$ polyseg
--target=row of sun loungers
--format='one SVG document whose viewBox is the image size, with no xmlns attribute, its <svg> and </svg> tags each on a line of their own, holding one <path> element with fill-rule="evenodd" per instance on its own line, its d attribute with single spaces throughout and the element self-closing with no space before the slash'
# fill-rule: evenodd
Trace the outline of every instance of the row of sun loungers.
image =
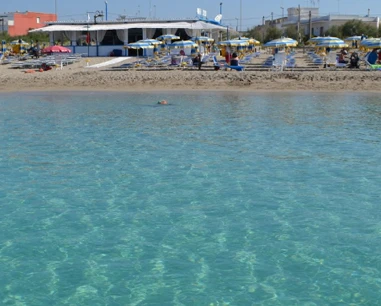
<svg viewBox="0 0 381 306">
<path fill-rule="evenodd" d="M 53 54 L 53 55 L 41 57 L 36 59 L 30 58 L 23 60 L 16 60 L 9 62 L 11 68 L 26 69 L 40 68 L 45 65 L 48 66 L 60 68 L 64 68 L 62 67 L 77 62 L 82 58 L 82 54 Z"/>
</svg>

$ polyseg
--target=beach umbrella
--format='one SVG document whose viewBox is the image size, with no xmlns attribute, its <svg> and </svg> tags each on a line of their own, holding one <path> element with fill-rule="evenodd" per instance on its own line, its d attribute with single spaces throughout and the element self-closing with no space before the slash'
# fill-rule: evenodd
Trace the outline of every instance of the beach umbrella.
<svg viewBox="0 0 381 306">
<path fill-rule="evenodd" d="M 370 49 L 375 48 L 381 48 L 381 39 L 379 38 L 372 38 L 374 39 L 369 39 L 363 40 L 360 44 L 360 45 Z"/>
<path fill-rule="evenodd" d="M 258 45 L 262 44 L 261 43 L 261 42 L 253 38 L 251 38 L 248 40 L 249 44 Z"/>
<path fill-rule="evenodd" d="M 361 36 L 350 36 L 352 37 L 348 37 L 343 40 L 345 41 L 352 41 L 361 40 Z"/>
<path fill-rule="evenodd" d="M 130 43 L 126 45 L 128 47 L 126 48 L 135 49 L 146 49 L 153 48 L 155 47 L 151 44 L 146 42 L 142 42 L 138 41 L 139 42 Z"/>
<path fill-rule="evenodd" d="M 195 47 L 198 45 L 194 42 L 189 40 L 184 40 L 186 41 L 177 41 L 172 43 L 168 45 L 169 47 L 178 48 L 190 48 Z"/>
<path fill-rule="evenodd" d="M 218 42 L 218 45 L 223 46 L 236 47 L 240 46 L 238 47 L 248 46 L 249 44 L 247 40 L 225 40 L 227 41 L 222 41 Z"/>
<path fill-rule="evenodd" d="M 162 35 L 156 38 L 156 40 L 165 40 L 165 41 L 169 40 L 173 40 L 180 39 L 180 37 L 172 34 L 165 34 L 163 35 Z"/>
<path fill-rule="evenodd" d="M 214 42 L 214 39 L 210 37 L 204 36 L 194 36 L 196 37 L 191 37 L 191 40 L 197 42 Z"/>
<path fill-rule="evenodd" d="M 336 37 L 332 37 L 328 36 L 324 37 L 317 36 L 319 37 L 315 37 L 308 40 L 307 42 L 313 44 L 318 44 L 329 41 L 342 41 L 342 40 Z"/>
<path fill-rule="evenodd" d="M 10 44 L 14 45 L 19 44 L 24 45 L 28 45 L 30 44 L 23 40 L 15 40 L 10 42 L 12 43 Z"/>
<path fill-rule="evenodd" d="M 342 40 L 338 40 L 334 41 L 324 41 L 320 43 L 316 44 L 316 47 L 335 48 L 348 48 L 348 44 L 346 43 Z"/>
<path fill-rule="evenodd" d="M 65 47 L 56 45 L 54 46 L 49 46 L 41 50 L 43 51 L 40 52 L 45 53 L 70 53 L 71 51 L 71 50 Z"/>
<path fill-rule="evenodd" d="M 237 37 L 232 39 L 233 40 L 242 40 L 248 42 L 250 44 L 257 45 L 261 44 L 259 43 L 261 42 L 253 38 L 241 37 Z"/>
<path fill-rule="evenodd" d="M 140 40 L 137 42 L 142 43 L 148 43 L 153 45 L 157 45 L 162 44 L 162 42 L 158 40 L 152 39 L 143 39 L 145 40 Z"/>
<path fill-rule="evenodd" d="M 273 48 L 286 47 L 293 47 L 297 46 L 298 42 L 296 40 L 289 38 L 281 38 L 277 39 L 270 41 L 263 45 L 265 47 Z"/>
</svg>

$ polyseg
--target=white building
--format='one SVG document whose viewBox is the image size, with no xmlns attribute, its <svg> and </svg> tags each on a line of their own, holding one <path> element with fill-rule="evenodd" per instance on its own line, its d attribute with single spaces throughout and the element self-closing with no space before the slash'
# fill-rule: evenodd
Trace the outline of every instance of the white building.
<svg viewBox="0 0 381 306">
<path fill-rule="evenodd" d="M 310 26 L 310 19 L 309 14 L 311 11 L 311 16 L 312 36 L 324 36 L 326 31 L 330 29 L 333 26 L 340 26 L 344 24 L 349 21 L 358 20 L 371 25 L 379 29 L 379 17 L 373 17 L 357 15 L 351 15 L 331 14 L 324 16 L 319 16 L 319 8 L 313 7 L 300 7 L 300 17 L 299 14 L 299 8 L 297 7 L 287 8 L 288 15 L 287 18 L 281 18 L 277 19 L 272 22 L 274 25 L 280 29 L 284 29 L 290 26 L 295 26 L 296 29 L 299 22 L 300 30 L 300 34 L 309 36 Z M 265 24 L 270 24 L 267 20 Z M 360 35 L 363 33 L 358 33 L 356 34 Z"/>
<path fill-rule="evenodd" d="M 220 36 L 222 32 L 227 32 L 227 27 L 223 26 L 216 22 L 206 20 L 192 19 L 157 20 L 141 18 L 127 19 L 122 21 L 98 22 L 94 21 L 66 22 L 54 22 L 48 23 L 45 27 L 30 31 L 34 32 L 40 31 L 49 33 L 50 37 L 50 45 L 57 43 L 62 44 L 71 49 L 73 53 L 78 53 L 87 54 L 90 56 L 107 56 L 113 51 L 125 56 L 135 56 L 139 51 L 125 48 L 127 44 L 133 42 L 143 39 L 153 39 L 164 34 L 174 34 L 179 36 L 184 40 L 194 36 L 207 35 L 217 40 Z M 146 51 L 153 53 L 152 49 Z M 146 55 L 151 55 L 147 52 Z"/>
</svg>

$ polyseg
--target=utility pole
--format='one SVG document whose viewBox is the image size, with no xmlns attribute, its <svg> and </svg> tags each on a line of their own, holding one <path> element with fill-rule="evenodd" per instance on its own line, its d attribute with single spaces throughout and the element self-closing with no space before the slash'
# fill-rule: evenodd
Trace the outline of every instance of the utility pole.
<svg viewBox="0 0 381 306">
<path fill-rule="evenodd" d="M 300 42 L 300 26 L 301 16 L 301 12 L 300 5 L 298 5 L 298 18 L 297 29 L 299 44 Z"/>
<path fill-rule="evenodd" d="M 309 39 L 313 38 L 312 37 L 312 13 L 313 12 L 309 11 Z"/>
<path fill-rule="evenodd" d="M 284 17 L 284 7 L 280 7 L 282 11 L 282 20 Z"/>
<path fill-rule="evenodd" d="M 240 0 L 240 32 L 242 32 L 242 0 Z"/>
<path fill-rule="evenodd" d="M 265 18 L 263 15 L 262 20 L 262 42 L 264 42 L 264 38 L 265 26 Z"/>
<path fill-rule="evenodd" d="M 273 25 L 273 12 L 271 12 L 271 25 Z"/>
</svg>

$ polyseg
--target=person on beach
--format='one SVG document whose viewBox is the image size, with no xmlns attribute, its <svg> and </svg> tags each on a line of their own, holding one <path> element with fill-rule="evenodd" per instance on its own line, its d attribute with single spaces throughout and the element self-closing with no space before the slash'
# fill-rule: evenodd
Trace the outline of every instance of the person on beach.
<svg viewBox="0 0 381 306">
<path fill-rule="evenodd" d="M 230 66 L 239 66 L 239 61 L 237 53 L 234 52 L 232 55 L 232 57 L 230 61 Z"/>
<path fill-rule="evenodd" d="M 346 50 L 342 50 L 340 53 L 338 62 L 341 63 L 347 64 L 348 62 L 345 57 L 348 53 Z"/>
<path fill-rule="evenodd" d="M 202 58 L 200 53 L 198 53 L 194 59 L 193 57 L 193 65 L 198 67 L 198 70 L 202 69 L 201 68 L 202 63 L 201 58 Z"/>
</svg>

